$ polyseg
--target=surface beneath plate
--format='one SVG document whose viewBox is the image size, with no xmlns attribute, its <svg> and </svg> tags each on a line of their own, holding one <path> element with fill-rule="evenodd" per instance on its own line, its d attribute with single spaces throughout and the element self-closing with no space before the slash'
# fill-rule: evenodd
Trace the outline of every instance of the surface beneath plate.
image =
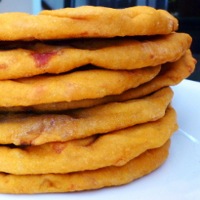
<svg viewBox="0 0 200 200">
<path fill-rule="evenodd" d="M 60 194 L 25 195 L 0 195 L 0 200 L 31 200 L 37 198 L 37 200 L 53 199 L 58 198 L 61 200 L 75 200 L 79 199 L 84 200 L 88 200 L 93 199 L 98 200 L 102 199 L 117 200 L 128 200 L 132 199 L 143 200 L 191 200 L 191 199 L 195 200 L 200 199 L 200 192 L 199 188 L 200 184 L 200 83 L 188 80 L 184 80 L 178 85 L 173 88 L 175 95 L 172 104 L 176 110 L 178 115 L 179 130 L 174 135 L 172 138 L 171 148 L 169 157 L 165 164 L 157 170 L 150 174 L 130 184 L 119 187 L 107 188 L 99 190 L 84 192 Z"/>
</svg>

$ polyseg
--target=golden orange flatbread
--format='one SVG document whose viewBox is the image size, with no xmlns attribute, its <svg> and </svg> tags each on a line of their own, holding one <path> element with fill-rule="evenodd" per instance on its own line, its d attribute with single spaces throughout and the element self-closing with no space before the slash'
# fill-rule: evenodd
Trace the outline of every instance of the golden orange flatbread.
<svg viewBox="0 0 200 200">
<path fill-rule="evenodd" d="M 132 100 L 121 103 L 112 102 L 107 104 L 89 108 L 72 111 L 68 113 L 58 114 L 31 114 L 27 113 L 21 114 L 4 114 L 0 115 L 0 144 L 31 145 L 40 145 L 49 142 L 58 142 L 67 141 L 80 138 L 84 138 L 96 134 L 101 134 L 125 128 L 138 124 L 156 120 L 164 116 L 167 107 L 172 99 L 173 93 L 170 88 L 165 88 L 148 97 L 136 100 Z"/>
<path fill-rule="evenodd" d="M 126 129 L 99 135 L 95 135 L 88 138 L 74 140 L 66 142 L 54 142 L 36 146 L 19 146 L 11 147 L 2 145 L 0 148 L 0 171 L 2 172 L 14 174 L 36 174 L 59 173 L 65 173 L 88 170 L 93 170 L 108 166 L 122 166 L 132 159 L 149 149 L 160 147 L 166 142 L 177 129 L 176 114 L 173 108 L 170 107 L 163 118 L 155 121 L 133 126 Z"/>
<path fill-rule="evenodd" d="M 138 39 L 132 38 L 99 39 L 84 39 L 60 42 L 60 44 L 49 45 L 44 43 L 20 43 L 17 46 L 7 50 L 0 50 L 0 79 L 10 79 L 34 76 L 35 75 L 47 73 L 57 74 L 71 70 L 89 64 L 103 68 L 117 70 L 130 70 L 150 66 L 154 66 L 169 62 L 173 62 L 179 59 L 190 47 L 192 39 L 188 34 L 182 33 L 173 33 L 169 35 L 148 37 Z M 6 44 L 2 46 L 5 48 Z"/>
<path fill-rule="evenodd" d="M 89 107 L 114 101 L 119 101 L 117 102 L 125 101 L 130 99 L 139 98 L 150 94 L 161 88 L 175 85 L 181 82 L 183 79 L 188 77 L 193 72 L 195 68 L 196 60 L 193 58 L 190 50 L 188 50 L 178 61 L 162 65 L 161 70 L 157 76 L 151 80 L 135 88 L 126 91 L 121 94 L 117 95 L 106 96 L 102 98 L 94 99 L 90 99 L 68 102 L 61 102 L 48 104 L 44 104 L 26 107 L 11 107 L 7 108 L 3 107 L 0 107 L 0 111 L 3 112 L 7 111 L 16 112 L 32 111 L 39 112 L 54 112 L 72 109 L 78 108 Z"/>
<path fill-rule="evenodd" d="M 25 13 L 5 13 L 0 15 L 0 22 L 1 26 L 0 33 L 0 40 L 32 40 L 39 39 L 37 40 L 55 39 L 72 38 L 95 37 L 109 37 L 122 36 L 145 35 L 168 34 L 178 29 L 178 20 L 166 11 L 162 10 L 156 10 L 152 8 L 143 6 L 134 7 L 123 9 L 115 9 L 102 7 L 84 6 L 85 7 L 73 8 L 68 8 L 51 11 L 43 11 L 38 15 L 32 15 Z"/>
<path fill-rule="evenodd" d="M 22 194 L 45 193 L 69 192 L 76 191 L 89 190 L 101 188 L 126 184 L 146 175 L 150 173 L 155 170 L 163 164 L 168 157 L 170 141 L 167 141 L 164 145 L 158 148 L 154 149 L 148 150 L 142 154 L 137 157 L 133 159 L 123 166 L 117 167 L 107 167 L 100 169 L 88 171 L 79 172 L 64 174 L 54 174 L 32 175 L 17 175 L 0 173 L 0 192 L 3 193 Z"/>
<path fill-rule="evenodd" d="M 26 106 L 44 103 L 51 103 L 63 101 L 69 102 L 71 101 L 92 98 L 99 98 L 108 95 L 115 94 L 119 94 L 126 90 L 137 86 L 145 82 L 150 80 L 158 74 L 160 70 L 160 66 L 155 67 L 145 68 L 129 71 L 122 71 L 104 70 L 102 69 L 79 71 L 62 75 L 52 76 L 39 76 L 21 79 L 11 80 L 4 80 L 0 81 L 0 90 L 3 95 L 1 96 L 0 101 L 0 106 L 10 107 L 11 106 Z"/>
</svg>

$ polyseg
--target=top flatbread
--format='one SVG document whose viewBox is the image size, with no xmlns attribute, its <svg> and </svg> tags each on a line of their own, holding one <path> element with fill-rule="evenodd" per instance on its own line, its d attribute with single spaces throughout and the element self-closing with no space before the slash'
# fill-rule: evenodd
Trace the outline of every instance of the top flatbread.
<svg viewBox="0 0 200 200">
<path fill-rule="evenodd" d="M 133 7 L 122 9 L 116 9 L 103 7 L 83 6 L 84 7 L 72 8 L 67 8 L 51 11 L 43 11 L 38 15 L 35 16 L 24 13 L 8 13 L 0 14 L 0 22 L 1 26 L 0 33 L 0 40 L 13 40 L 56 39 L 70 38 L 93 37 L 106 37 L 125 36 L 144 35 L 167 34 L 177 30 L 178 26 L 178 21 L 166 11 L 162 10 L 156 10 L 153 8 L 142 6 Z"/>
</svg>

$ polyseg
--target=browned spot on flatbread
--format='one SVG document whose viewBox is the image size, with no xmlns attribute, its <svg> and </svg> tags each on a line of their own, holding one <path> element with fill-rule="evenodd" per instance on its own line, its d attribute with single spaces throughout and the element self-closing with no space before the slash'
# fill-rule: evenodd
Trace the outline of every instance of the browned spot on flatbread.
<svg viewBox="0 0 200 200">
<path fill-rule="evenodd" d="M 47 65 L 49 61 L 55 54 L 56 56 L 56 52 L 52 52 L 38 53 L 35 52 L 31 54 L 33 57 L 37 65 L 35 66 L 40 67 L 45 67 L 46 65 L 46 63 Z"/>
<path fill-rule="evenodd" d="M 55 187 L 55 183 L 54 183 L 50 180 L 46 178 L 46 179 L 43 180 L 40 186 L 40 188 L 46 188 L 44 187 L 50 188 L 54 188 Z"/>
<path fill-rule="evenodd" d="M 3 70 L 8 68 L 9 67 L 5 64 L 0 64 L 0 70 Z"/>
<path fill-rule="evenodd" d="M 52 149 L 53 149 L 55 153 L 59 154 L 62 153 L 63 149 L 64 150 L 66 146 L 67 145 L 61 142 L 56 142 L 52 144 Z"/>
</svg>

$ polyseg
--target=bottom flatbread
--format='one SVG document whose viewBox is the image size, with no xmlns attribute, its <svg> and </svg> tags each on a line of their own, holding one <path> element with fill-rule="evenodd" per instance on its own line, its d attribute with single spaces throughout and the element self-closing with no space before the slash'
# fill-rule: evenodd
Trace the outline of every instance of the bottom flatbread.
<svg viewBox="0 0 200 200">
<path fill-rule="evenodd" d="M 33 175 L 22 175 L 0 174 L 0 193 L 14 193 L 18 194 L 33 193 L 37 193 L 68 192 L 86 190 L 96 189 L 104 187 L 114 186 L 119 185 L 123 185 L 150 173 L 157 168 L 162 165 L 167 158 L 170 144 L 169 139 L 163 146 L 152 150 L 148 150 L 139 156 L 129 162 L 123 166 L 119 167 L 107 167 L 95 170 L 79 172 L 72 173 L 66 174 L 55 174 Z"/>
</svg>

